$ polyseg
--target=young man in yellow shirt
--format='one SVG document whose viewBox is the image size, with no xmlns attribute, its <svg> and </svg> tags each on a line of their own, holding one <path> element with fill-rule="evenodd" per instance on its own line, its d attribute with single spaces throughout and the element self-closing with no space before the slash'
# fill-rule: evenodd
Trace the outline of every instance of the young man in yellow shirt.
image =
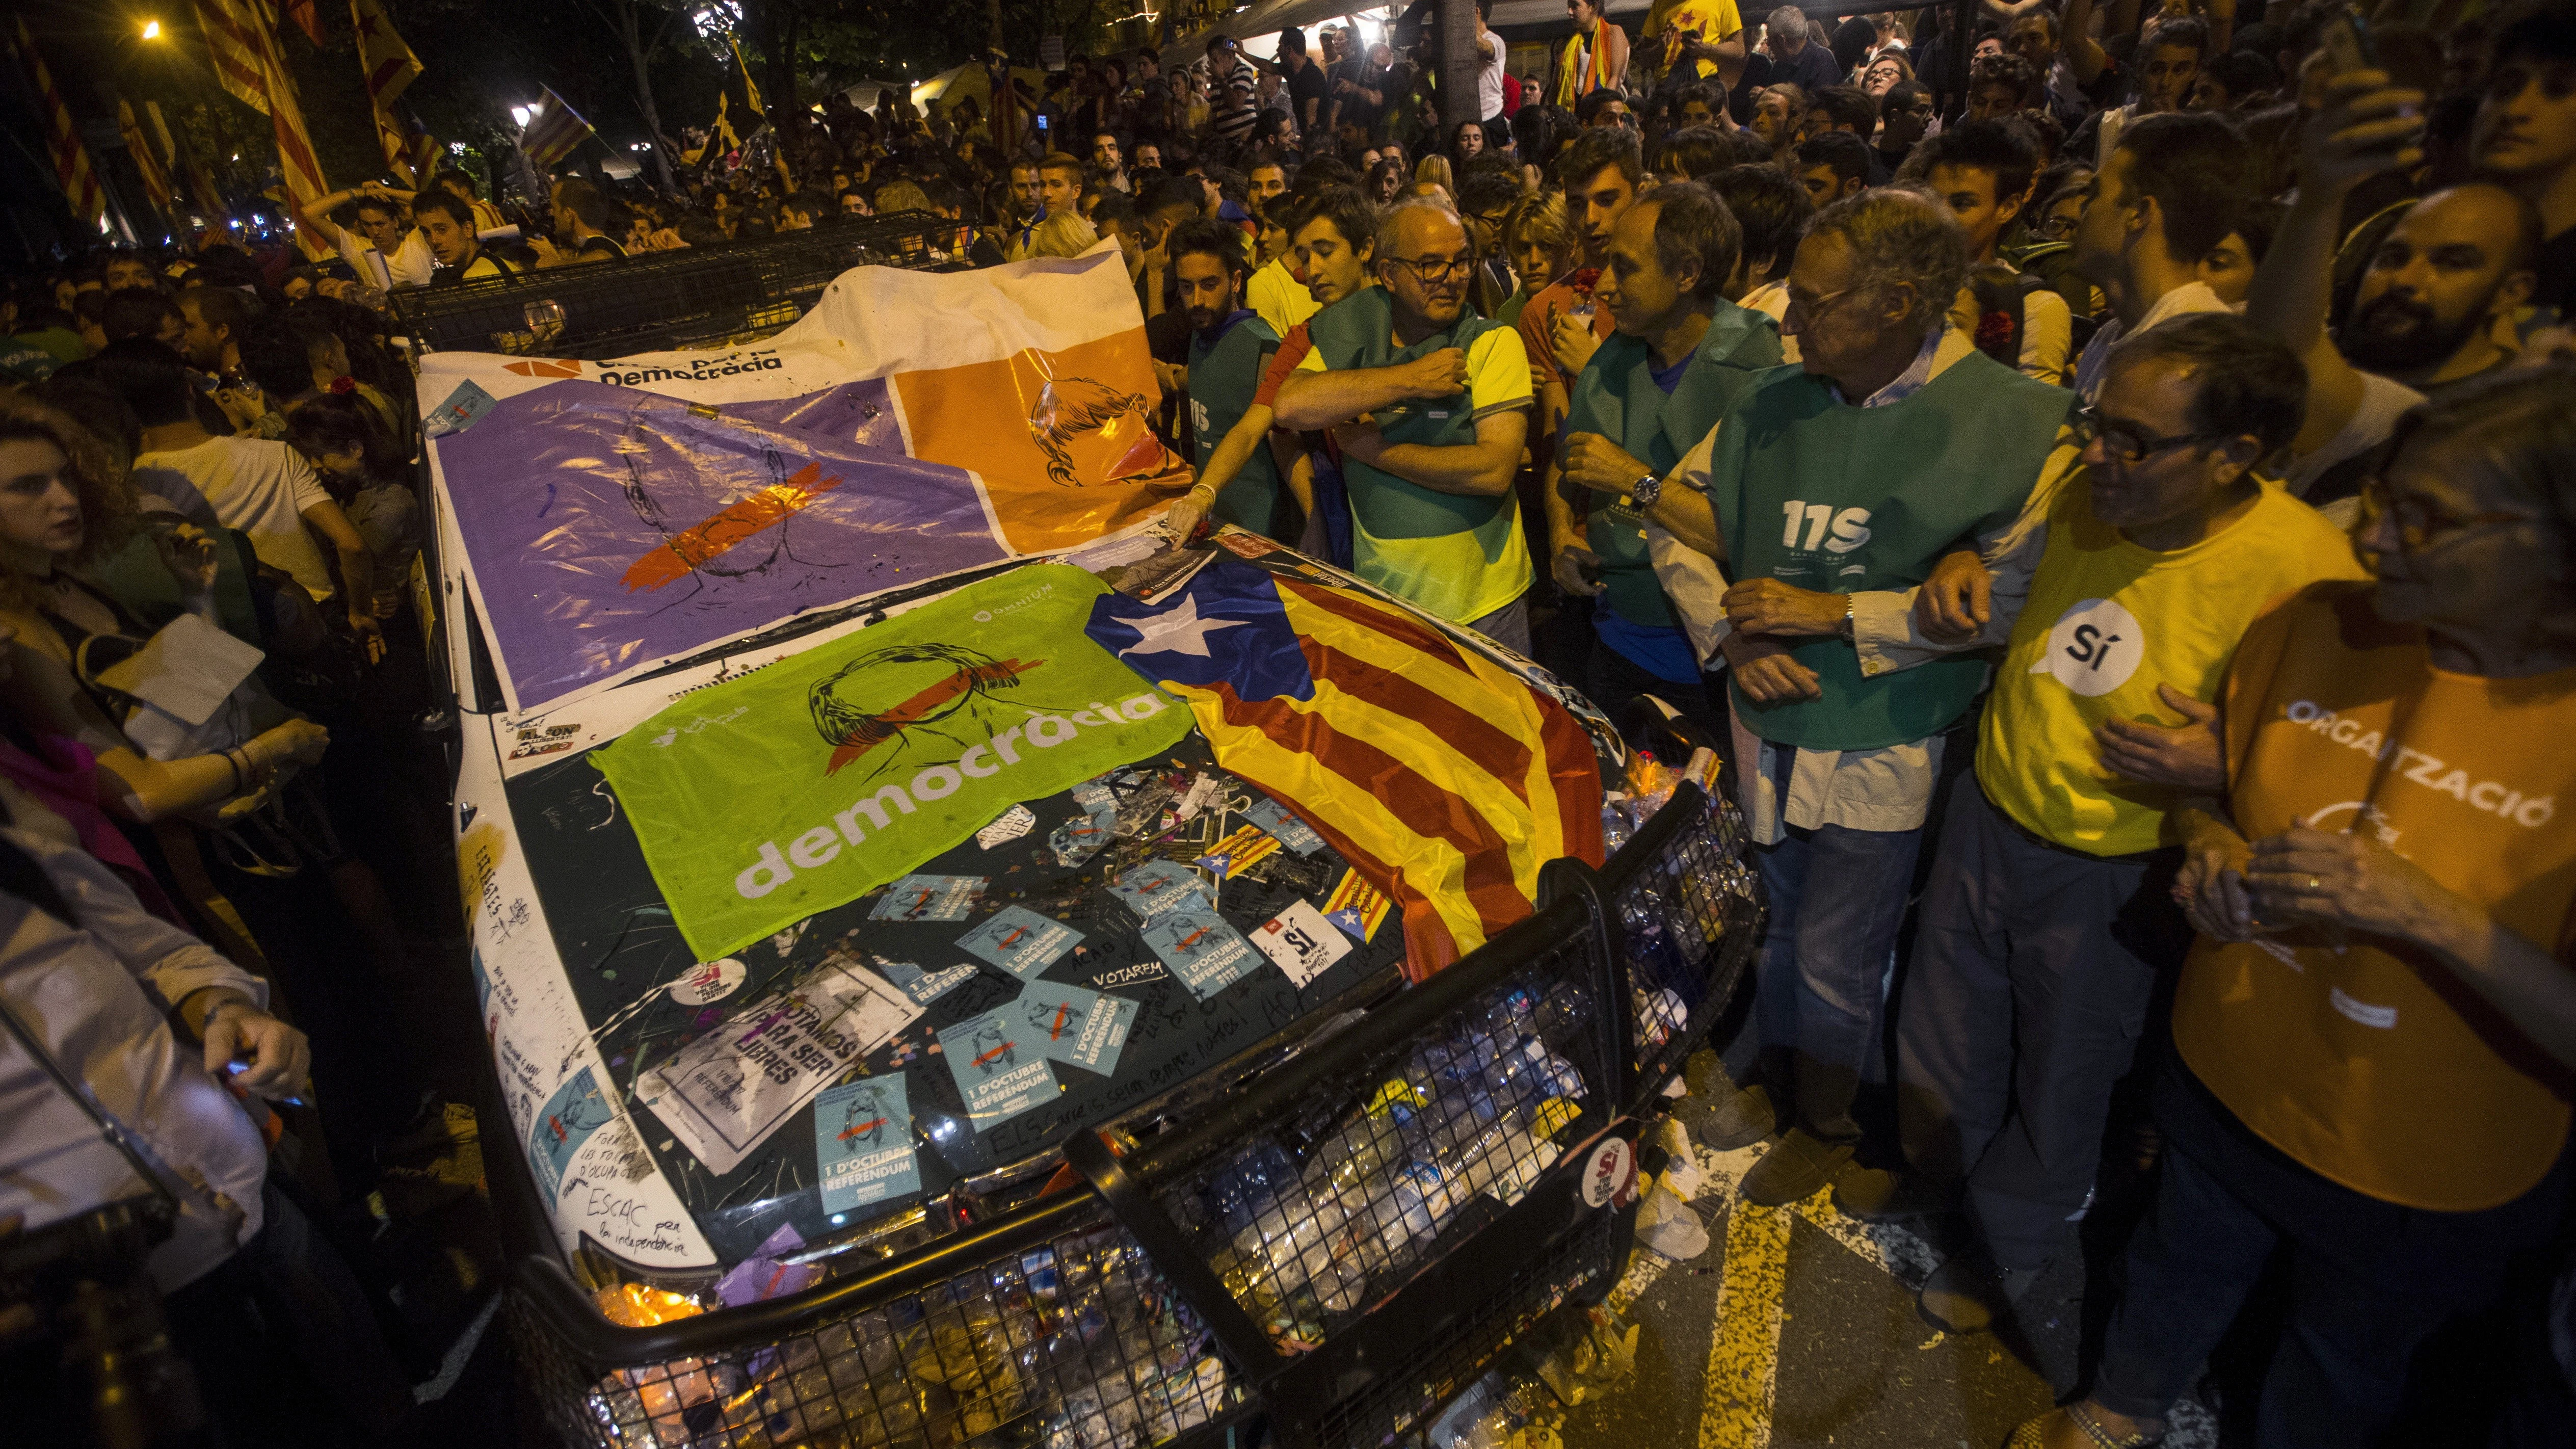
<svg viewBox="0 0 2576 1449">
<path fill-rule="evenodd" d="M 2084 469 L 2059 491 L 2041 528 L 1997 564 L 1985 620 L 1941 574 L 1925 585 L 1916 612 L 1928 636 L 2009 637 L 1981 723 L 1974 779 L 1957 784 L 1921 906 L 1917 940 L 1896 1023 L 1900 1120 L 1911 1177 L 1873 1171 L 1845 1176 L 1835 1195 L 1848 1211 L 1877 1219 L 1937 1210 L 1960 1196 L 1977 1244 L 1938 1268 L 1921 1293 L 1922 1313 L 1947 1332 L 1979 1331 L 2030 1287 L 2090 1203 L 2111 1086 L 2128 1072 L 2158 976 L 2177 968 L 2192 934 L 2169 895 L 2180 854 L 2167 814 L 2188 796 L 2216 794 L 2226 785 L 2214 705 L 2238 642 L 2265 605 L 2316 580 L 2363 576 L 2345 535 L 2252 467 L 2296 432 L 2307 386 L 2297 356 L 2230 313 L 2190 315 L 2135 334 L 2109 360 L 2099 406 L 2079 414 Z"/>
</svg>

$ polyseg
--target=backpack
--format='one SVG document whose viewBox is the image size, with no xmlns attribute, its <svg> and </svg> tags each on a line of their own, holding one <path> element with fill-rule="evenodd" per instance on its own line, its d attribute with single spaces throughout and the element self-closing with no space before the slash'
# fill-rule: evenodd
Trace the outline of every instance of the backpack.
<svg viewBox="0 0 2576 1449">
<path fill-rule="evenodd" d="M 2008 367 L 2019 369 L 2028 297 L 2031 293 L 2048 289 L 2048 283 L 2040 276 L 1996 264 L 1974 268 L 1968 281 L 1979 315 L 1973 338 L 1977 348 Z"/>
</svg>

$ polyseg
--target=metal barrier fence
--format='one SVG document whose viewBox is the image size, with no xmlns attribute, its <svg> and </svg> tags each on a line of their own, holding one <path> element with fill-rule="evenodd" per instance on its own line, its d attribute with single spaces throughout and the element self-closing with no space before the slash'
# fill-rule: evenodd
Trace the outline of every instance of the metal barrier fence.
<svg viewBox="0 0 2576 1449">
<path fill-rule="evenodd" d="M 712 346 L 781 328 L 810 309 L 832 280 L 853 267 L 875 264 L 934 271 L 957 265 L 946 252 L 959 224 L 922 211 L 830 219 L 814 227 L 759 240 L 633 255 L 621 261 L 559 267 L 455 286 L 396 289 L 390 299 L 405 334 L 431 350 L 491 351 L 598 360 L 651 351 Z"/>
<path fill-rule="evenodd" d="M 1632 1168 L 1662 1086 L 1723 1011 L 1751 955 L 1760 909 L 1734 809 L 1686 782 L 1600 873 L 1563 861 L 1543 873 L 1543 908 L 1429 982 L 1413 987 L 1172 1132 L 1116 1156 L 1097 1134 L 1078 1134 L 1062 1152 L 1084 1181 L 878 1267 L 793 1296 L 635 1330 L 609 1325 L 559 1263 L 531 1259 L 518 1269 L 508 1317 L 530 1390 L 568 1444 L 718 1449 L 1024 1446 L 1077 1449 L 1211 1441 L 1256 1414 L 1285 1446 L 1379 1446 L 1419 1430 L 1541 1316 L 1566 1300 L 1595 1301 L 1614 1283 L 1632 1238 L 1634 1184 L 1601 1175 L 1612 1162 Z"/>
</svg>

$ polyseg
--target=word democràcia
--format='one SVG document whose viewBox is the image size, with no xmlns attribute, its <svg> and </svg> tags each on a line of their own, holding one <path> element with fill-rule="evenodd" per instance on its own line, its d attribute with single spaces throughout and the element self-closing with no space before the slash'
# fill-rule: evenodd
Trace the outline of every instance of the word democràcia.
<svg viewBox="0 0 2576 1449">
<path fill-rule="evenodd" d="M 1098 702 L 1068 715 L 1031 713 L 1026 721 L 965 750 L 953 764 L 936 764 L 919 771 L 908 784 L 890 783 L 831 816 L 831 824 L 817 826 L 793 838 L 783 853 L 774 839 L 760 845 L 756 861 L 737 876 L 735 889 L 745 898 L 761 898 L 793 878 L 795 870 L 821 868 L 839 855 L 845 843 L 855 846 L 864 842 L 869 828 L 883 831 L 897 815 L 915 814 L 918 802 L 942 800 L 956 793 L 968 778 L 986 778 L 1023 763 L 1020 747 L 1042 750 L 1073 740 L 1081 727 L 1099 728 L 1149 720 L 1171 705 L 1165 697 L 1148 691 L 1119 701 L 1115 706 Z"/>
</svg>

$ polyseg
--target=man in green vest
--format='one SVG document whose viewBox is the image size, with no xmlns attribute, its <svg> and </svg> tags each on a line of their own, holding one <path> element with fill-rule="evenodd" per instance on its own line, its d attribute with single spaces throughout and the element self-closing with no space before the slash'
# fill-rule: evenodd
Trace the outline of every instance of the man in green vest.
<svg viewBox="0 0 2576 1449">
<path fill-rule="evenodd" d="M 1575 380 L 1565 428 L 1546 477 L 1553 578 L 1569 594 L 1593 597 L 1594 642 L 1585 687 L 1593 701 L 1614 715 L 1637 694 L 1654 692 L 1723 739 L 1725 717 L 1703 685 L 1699 663 L 1654 574 L 1633 492 L 1593 497 L 1587 516 L 1577 516 L 1585 482 L 1624 489 L 1663 477 L 1712 427 L 1759 373 L 1783 362 L 1773 319 L 1725 301 L 1720 293 L 1737 265 L 1742 232 L 1722 200 L 1695 183 L 1676 183 L 1648 192 L 1614 224 L 1595 297 L 1613 316 L 1615 329 Z"/>
<path fill-rule="evenodd" d="M 1464 305 L 1476 256 L 1461 219 L 1436 196 L 1403 199 L 1381 214 L 1372 248 L 1379 283 L 1326 307 L 1306 324 L 1313 345 L 1278 389 L 1275 412 L 1284 427 L 1329 430 L 1341 456 L 1353 516 L 1355 571 L 1363 580 L 1525 654 L 1530 647 L 1525 594 L 1535 576 L 1512 488 L 1531 402 L 1528 359 L 1513 328 L 1468 314 Z"/>
<path fill-rule="evenodd" d="M 1755 1025 L 1763 1053 L 1762 1082 L 1724 1100 L 1712 1140 L 1746 1144 L 1770 1131 L 1785 1093 L 1790 1129 L 1742 1181 L 1746 1199 L 1771 1206 L 1798 1201 L 1836 1180 L 1861 1135 L 1850 1111 L 1863 1064 L 1878 1050 L 1882 989 L 1946 741 L 1986 678 L 1983 658 L 1946 654 L 1913 625 L 1912 598 L 1944 554 L 1963 543 L 1998 551 L 2027 526 L 2032 499 L 2072 470 L 2077 449 L 2062 439 L 2073 397 L 1989 359 L 1944 318 L 1968 270 L 1964 234 L 1946 208 L 1920 195 L 1881 189 L 1831 204 L 1810 221 L 1789 275 L 1785 331 L 1800 342 L 1801 366 L 1763 373 L 1657 487 L 1643 488 L 1649 549 L 1673 607 L 1705 659 L 1721 648 L 1731 663 L 1737 777 L 1771 910 L 1757 977 Z"/>
<path fill-rule="evenodd" d="M 1172 262 L 1180 303 L 1192 328 L 1186 382 L 1195 457 L 1202 478 L 1169 517 L 1182 539 L 1206 516 L 1285 541 L 1295 541 L 1298 526 L 1281 516 L 1279 476 L 1265 438 L 1257 433 L 1221 478 L 1212 464 L 1240 420 L 1250 411 L 1263 373 L 1280 340 L 1270 326 L 1242 304 L 1242 289 L 1251 269 L 1241 228 L 1201 217 L 1172 229 L 1164 248 Z"/>
</svg>

